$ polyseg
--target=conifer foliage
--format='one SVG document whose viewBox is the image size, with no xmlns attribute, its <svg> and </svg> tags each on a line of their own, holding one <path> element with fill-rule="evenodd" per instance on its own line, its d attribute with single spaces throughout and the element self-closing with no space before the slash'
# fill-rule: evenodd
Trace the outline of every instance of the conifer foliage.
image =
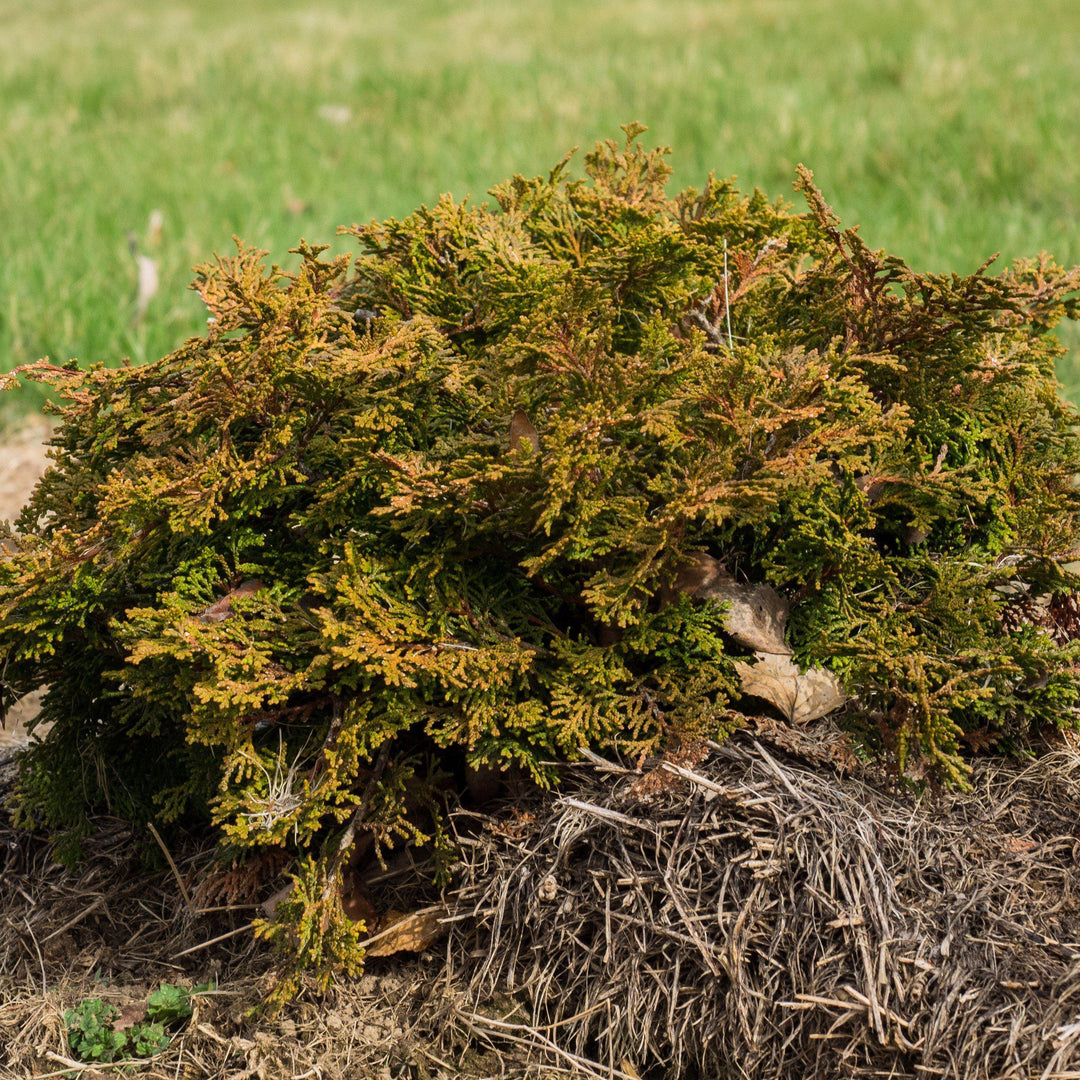
<svg viewBox="0 0 1080 1080">
<path fill-rule="evenodd" d="M 49 383 L 62 401 L 52 460 L 0 562 L 0 644 L 5 702 L 47 684 L 42 718 L 54 727 L 22 763 L 20 813 L 77 839 L 92 810 L 143 821 L 212 820 L 228 853 L 287 849 L 302 866 L 290 902 L 295 952 L 319 971 L 347 956 L 359 932 L 336 907 L 342 860 L 361 835 L 380 845 L 439 836 L 439 796 L 468 763 L 548 778 L 548 764 L 587 746 L 638 755 L 693 737 L 720 738 L 760 703 L 741 698 L 735 664 L 748 653 L 724 632 L 723 607 L 678 589 L 679 571 L 707 552 L 740 582 L 769 583 L 790 603 L 789 642 L 800 665 L 828 665 L 852 696 L 845 721 L 858 745 L 908 773 L 964 783 L 968 749 L 1018 745 L 1041 726 L 1073 724 L 1079 689 L 1070 560 L 1077 542 L 1079 443 L 1055 380 L 1055 321 L 1078 314 L 1080 276 L 1043 258 L 965 277 L 918 273 L 844 229 L 802 169 L 803 214 L 710 177 L 702 190 L 668 194 L 666 151 L 642 149 L 635 124 L 624 141 L 598 144 L 574 179 L 567 158 L 546 177 L 505 181 L 483 206 L 444 198 L 406 218 L 350 228 L 362 251 L 354 263 L 301 244 L 298 271 L 287 274 L 247 247 L 200 270 L 196 284 L 212 315 L 206 334 L 154 364 L 116 369 L 30 364 L 20 376 Z"/>
</svg>

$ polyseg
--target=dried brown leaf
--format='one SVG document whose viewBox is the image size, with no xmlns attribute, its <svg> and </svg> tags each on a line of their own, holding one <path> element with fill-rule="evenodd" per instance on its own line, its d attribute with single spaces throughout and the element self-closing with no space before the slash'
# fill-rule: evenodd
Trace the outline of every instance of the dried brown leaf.
<svg viewBox="0 0 1080 1080">
<path fill-rule="evenodd" d="M 147 1016 L 146 1005 L 145 1001 L 130 1001 L 122 1003 L 119 1007 L 118 1015 L 114 1018 L 112 1025 L 116 1031 L 129 1031 L 134 1025 L 145 1020 Z"/>
<path fill-rule="evenodd" d="M 783 655 L 791 655 L 791 650 L 784 640 L 789 603 L 769 586 L 764 584 L 739 584 L 729 578 L 718 578 L 697 590 L 693 595 L 726 603 L 730 606 L 724 617 L 724 628 L 738 643 L 759 653 Z"/>
<path fill-rule="evenodd" d="M 509 432 L 511 453 L 515 451 L 524 443 L 530 444 L 533 453 L 538 452 L 540 445 L 538 432 L 524 411 L 519 409 L 514 414 L 511 421 Z"/>
<path fill-rule="evenodd" d="M 732 579 L 719 560 L 705 552 L 690 552 L 685 562 L 679 567 L 674 584 L 675 591 L 695 597 L 707 594 L 708 590 L 720 584 L 733 583 Z"/>
<path fill-rule="evenodd" d="M 842 706 L 848 700 L 835 676 L 825 668 L 814 668 L 804 673 L 789 657 L 772 654 L 759 655 L 755 662 L 736 661 L 735 665 L 744 694 L 764 699 L 774 706 L 793 724 L 806 723 L 829 714 Z"/>
<path fill-rule="evenodd" d="M 864 493 L 868 502 L 872 505 L 881 499 L 885 491 L 888 480 L 869 474 L 855 478 L 854 483 L 855 487 Z"/>
<path fill-rule="evenodd" d="M 364 948 L 367 957 L 379 957 L 391 955 L 398 952 L 420 952 L 428 948 L 446 932 L 447 926 L 440 921 L 447 916 L 446 908 L 439 907 L 432 909 L 423 909 L 413 913 L 387 912 L 379 922 L 381 928 L 376 938 Z"/>
<path fill-rule="evenodd" d="M 1012 836 L 1007 838 L 1006 845 L 1009 852 L 1013 854 L 1024 854 L 1033 850 L 1039 846 L 1034 840 L 1024 837 Z"/>
<path fill-rule="evenodd" d="M 265 588 L 264 583 L 257 579 L 247 579 L 224 596 L 210 605 L 196 616 L 201 622 L 221 622 L 228 618 L 233 612 L 232 603 L 234 599 L 250 596 Z"/>
</svg>

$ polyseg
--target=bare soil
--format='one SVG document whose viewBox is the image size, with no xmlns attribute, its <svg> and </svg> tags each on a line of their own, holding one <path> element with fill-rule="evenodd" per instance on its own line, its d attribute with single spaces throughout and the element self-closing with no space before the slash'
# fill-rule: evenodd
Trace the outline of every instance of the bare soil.
<svg viewBox="0 0 1080 1080">
<path fill-rule="evenodd" d="M 45 441 L 52 427 L 46 417 L 40 416 L 24 422 L 17 427 L 0 433 L 0 520 L 13 520 L 17 517 L 38 480 L 48 465 Z M 0 761 L 13 750 L 22 748 L 26 744 L 27 736 L 25 725 L 38 711 L 38 694 L 33 694 L 10 709 L 0 730 Z"/>
<path fill-rule="evenodd" d="M 46 417 L 37 417 L 13 429 L 0 433 L 0 519 L 15 519 L 48 463 L 44 442 L 50 430 L 50 425 Z"/>
</svg>

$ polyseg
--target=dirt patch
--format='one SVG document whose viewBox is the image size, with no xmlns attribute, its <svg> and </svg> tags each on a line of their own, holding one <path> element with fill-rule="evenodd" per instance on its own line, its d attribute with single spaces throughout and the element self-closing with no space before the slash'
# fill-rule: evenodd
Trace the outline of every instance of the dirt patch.
<svg viewBox="0 0 1080 1080">
<path fill-rule="evenodd" d="M 44 443 L 52 427 L 46 417 L 36 417 L 0 434 L 0 519 L 13 520 L 21 510 L 34 486 L 48 465 Z"/>
<path fill-rule="evenodd" d="M 46 454 L 45 441 L 53 427 L 46 417 L 39 416 L 0 433 L 0 520 L 12 520 L 17 517 L 38 480 L 49 464 Z M 19 702 L 9 710 L 0 731 L 0 762 L 9 757 L 12 752 L 25 746 L 28 738 L 26 725 L 38 712 L 40 695 L 35 693 Z"/>
</svg>

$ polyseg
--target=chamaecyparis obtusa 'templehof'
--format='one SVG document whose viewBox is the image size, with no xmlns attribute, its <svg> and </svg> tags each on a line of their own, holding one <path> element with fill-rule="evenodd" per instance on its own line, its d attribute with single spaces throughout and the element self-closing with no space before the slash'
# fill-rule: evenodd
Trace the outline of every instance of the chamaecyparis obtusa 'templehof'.
<svg viewBox="0 0 1080 1080">
<path fill-rule="evenodd" d="M 965 783 L 967 754 L 1018 747 L 1045 726 L 1074 724 L 1078 694 L 1074 557 L 1078 528 L 1076 417 L 1057 395 L 1055 321 L 1077 315 L 1080 276 L 1043 258 L 966 276 L 917 273 L 841 226 L 804 169 L 798 175 L 805 213 L 710 177 L 702 190 L 669 194 L 665 150 L 643 150 L 631 125 L 625 143 L 600 143 L 573 179 L 566 159 L 544 178 L 507 180 L 480 206 L 445 197 L 405 218 L 348 229 L 361 246 L 355 263 L 302 244 L 295 273 L 283 272 L 246 247 L 201 269 L 196 284 L 212 315 L 207 331 L 156 363 L 115 369 L 30 364 L 15 376 L 49 383 L 60 401 L 52 468 L 38 486 L 0 566 L 0 647 L 5 701 L 47 684 L 42 718 L 54 726 L 21 765 L 20 814 L 76 838 L 101 809 L 139 821 L 209 820 L 230 859 L 285 853 L 300 869 L 279 923 L 298 962 L 322 973 L 354 963 L 360 924 L 340 914 L 341 869 L 357 842 L 441 839 L 440 800 L 468 765 L 548 778 L 549 763 L 589 747 L 639 755 L 696 737 L 720 738 L 762 701 L 741 696 L 738 669 L 754 657 L 725 627 L 725 606 L 675 585 L 702 558 L 736 584 L 768 585 L 785 601 L 791 664 L 831 670 L 850 698 L 839 718 L 858 753 L 882 756 L 907 775 Z"/>
</svg>

